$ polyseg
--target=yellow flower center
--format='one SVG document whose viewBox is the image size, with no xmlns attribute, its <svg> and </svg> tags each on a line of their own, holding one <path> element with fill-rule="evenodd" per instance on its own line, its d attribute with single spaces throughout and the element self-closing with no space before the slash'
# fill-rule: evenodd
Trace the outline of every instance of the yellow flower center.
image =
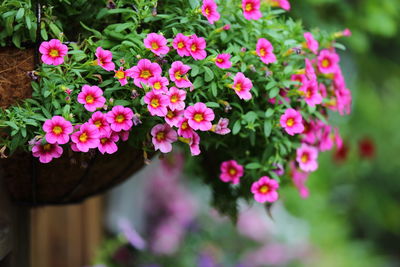
<svg viewBox="0 0 400 267">
<path fill-rule="evenodd" d="M 108 138 L 101 138 L 100 141 L 103 145 L 104 144 L 108 141 Z"/>
<path fill-rule="evenodd" d="M 120 70 L 118 70 L 115 75 L 116 78 L 120 80 L 120 79 L 124 79 L 125 77 L 125 72 Z"/>
<path fill-rule="evenodd" d="M 193 52 L 197 51 L 197 46 L 194 44 L 192 44 L 191 49 L 192 53 Z"/>
<path fill-rule="evenodd" d="M 102 122 L 99 120 L 98 120 L 94 122 L 94 125 L 99 128 L 100 127 L 102 126 Z"/>
<path fill-rule="evenodd" d="M 181 74 L 181 73 L 182 72 L 178 71 L 176 72 L 175 72 L 174 76 L 176 80 L 180 81 L 182 79 Z"/>
<path fill-rule="evenodd" d="M 53 133 L 59 135 L 57 134 L 61 134 L 63 131 L 62 127 L 58 126 L 55 126 L 53 129 Z"/>
<path fill-rule="evenodd" d="M 170 109 L 167 114 L 167 117 L 170 119 L 172 119 L 175 115 Z"/>
<path fill-rule="evenodd" d="M 51 49 L 49 55 L 54 58 L 59 56 L 59 51 L 56 49 Z"/>
<path fill-rule="evenodd" d="M 293 118 L 289 118 L 286 122 L 287 126 L 292 127 L 294 124 L 294 119 Z"/>
<path fill-rule="evenodd" d="M 322 62 L 322 66 L 325 68 L 330 66 L 330 61 L 327 59 L 323 59 Z"/>
<path fill-rule="evenodd" d="M 201 113 L 197 113 L 194 115 L 194 119 L 196 122 L 200 122 L 204 120 L 204 118 L 202 114 Z"/>
<path fill-rule="evenodd" d="M 117 115 L 115 119 L 116 122 L 121 123 L 125 120 L 125 119 L 124 115 L 120 114 L 121 115 Z"/>
<path fill-rule="evenodd" d="M 94 101 L 94 97 L 91 95 L 87 95 L 85 99 L 88 104 L 92 104 Z"/>
<path fill-rule="evenodd" d="M 309 161 L 309 157 L 308 153 L 303 153 L 302 157 L 301 155 L 301 160 L 303 163 L 307 163 Z"/>
<path fill-rule="evenodd" d="M 210 15 L 210 10 L 207 6 L 207 8 L 205 8 L 205 11 L 206 15 Z"/>
<path fill-rule="evenodd" d="M 306 95 L 305 93 L 306 98 L 311 98 L 312 94 L 312 89 L 311 88 L 307 88 Z"/>
<path fill-rule="evenodd" d="M 149 70 L 142 70 L 140 74 L 140 77 L 146 79 L 152 76 L 152 75 Z"/>
<path fill-rule="evenodd" d="M 233 168 L 230 168 L 229 170 L 229 174 L 232 176 L 236 175 L 237 174 L 237 170 Z"/>
<path fill-rule="evenodd" d="M 249 4 L 246 4 L 245 9 L 248 13 L 249 12 L 253 10 L 253 5 L 251 3 L 247 3 Z"/>
<path fill-rule="evenodd" d="M 79 140 L 82 142 L 86 142 L 88 139 L 88 137 L 86 133 L 85 132 L 83 133 L 79 136 Z"/>
<path fill-rule="evenodd" d="M 242 91 L 242 84 L 241 83 L 237 83 L 234 88 L 235 90 L 239 92 Z"/>
<path fill-rule="evenodd" d="M 156 136 L 156 138 L 158 141 L 162 141 L 165 140 L 165 134 L 162 130 L 161 132 L 158 132 Z"/>
<path fill-rule="evenodd" d="M 153 98 L 150 103 L 150 105 L 154 108 L 156 108 L 160 106 L 159 101 L 157 98 Z"/>
<path fill-rule="evenodd" d="M 223 63 L 225 61 L 223 59 L 219 58 L 216 60 L 218 63 Z"/>
<path fill-rule="evenodd" d="M 260 52 L 261 57 L 264 57 L 266 54 L 266 52 L 264 48 L 262 48 L 261 47 Z"/>
<path fill-rule="evenodd" d="M 51 149 L 51 144 L 46 144 L 43 146 L 43 150 L 46 151 L 50 151 Z"/>
<path fill-rule="evenodd" d="M 151 46 L 153 50 L 154 49 L 155 50 L 159 49 L 159 45 L 155 42 L 152 42 Z"/>
<path fill-rule="evenodd" d="M 188 128 L 188 124 L 186 121 L 182 123 L 181 128 L 182 130 L 186 130 Z"/>
<path fill-rule="evenodd" d="M 178 48 L 181 49 L 185 47 L 184 43 L 183 42 L 179 42 L 178 44 Z"/>
<path fill-rule="evenodd" d="M 153 88 L 157 90 L 161 89 L 162 86 L 160 82 L 155 82 L 153 86 Z"/>
<path fill-rule="evenodd" d="M 269 187 L 266 185 L 264 185 L 260 187 L 259 190 L 260 193 L 265 194 L 269 191 Z"/>
<path fill-rule="evenodd" d="M 176 103 L 179 99 L 179 97 L 175 94 L 171 96 L 170 100 L 172 103 Z"/>
</svg>

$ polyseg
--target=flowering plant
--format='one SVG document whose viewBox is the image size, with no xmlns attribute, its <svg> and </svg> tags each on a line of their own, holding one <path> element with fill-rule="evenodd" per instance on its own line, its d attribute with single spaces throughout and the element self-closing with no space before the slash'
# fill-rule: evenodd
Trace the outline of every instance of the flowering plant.
<svg viewBox="0 0 400 267">
<path fill-rule="evenodd" d="M 283 15 L 290 7 L 289 2 L 273 0 L 181 1 L 179 7 L 173 0 L 157 1 L 135 1 L 139 11 L 133 14 L 129 8 L 123 22 L 96 29 L 85 26 L 94 35 L 78 43 L 63 44 L 63 38 L 42 42 L 39 49 L 43 63 L 37 71 L 39 79 L 33 82 L 33 96 L 22 104 L 2 111 L 1 124 L 7 128 L 9 134 L 2 138 L 1 144 L 13 151 L 17 149 L 32 150 L 34 156 L 44 163 L 58 157 L 69 147 L 76 153 L 99 149 L 100 153 L 114 153 L 124 140 L 146 152 L 152 151 L 169 152 L 177 145 L 182 145 L 191 155 L 206 158 L 208 166 L 201 173 L 209 172 L 206 181 L 214 188 L 214 204 L 222 210 L 230 210 L 239 198 L 252 198 L 263 203 L 275 202 L 279 196 L 278 192 L 284 170 L 290 173 L 302 196 L 309 194 L 303 184 L 309 172 L 316 170 L 318 153 L 332 148 L 334 144 L 342 146 L 338 130 L 327 123 L 329 109 L 343 114 L 350 113 L 351 95 L 346 86 L 339 64 L 340 57 L 335 50 L 342 47 L 335 38 L 346 35 L 348 31 L 330 35 L 319 31 L 305 32 L 301 24 Z M 101 19 L 105 12 L 101 11 L 97 17 Z M 123 1 L 115 3 L 123 6 Z"/>
</svg>

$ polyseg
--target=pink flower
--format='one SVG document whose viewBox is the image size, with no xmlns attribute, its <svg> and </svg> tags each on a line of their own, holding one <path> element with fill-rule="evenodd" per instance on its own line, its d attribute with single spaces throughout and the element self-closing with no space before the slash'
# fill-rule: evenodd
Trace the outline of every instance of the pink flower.
<svg viewBox="0 0 400 267">
<path fill-rule="evenodd" d="M 327 151 L 332 149 L 334 144 L 334 137 L 331 133 L 332 127 L 329 125 L 324 125 L 321 130 L 320 137 L 319 147 L 318 147 L 320 151 Z"/>
<path fill-rule="evenodd" d="M 190 66 L 186 65 L 185 65 L 180 61 L 177 61 L 173 62 L 169 71 L 170 80 L 174 82 L 175 82 L 176 86 L 180 88 L 184 88 L 191 87 L 192 85 L 187 76 L 188 72 L 191 68 Z"/>
<path fill-rule="evenodd" d="M 168 108 L 167 109 L 167 114 L 165 115 L 165 119 L 166 123 L 168 123 L 171 127 L 176 126 L 174 127 L 179 127 L 179 123 L 181 119 L 183 116 L 184 110 L 172 110 Z"/>
<path fill-rule="evenodd" d="M 242 6 L 243 12 L 245 19 L 250 20 L 257 20 L 261 18 L 262 17 L 262 13 L 260 11 L 260 0 L 242 0 Z"/>
<path fill-rule="evenodd" d="M 151 131 L 152 139 L 153 144 L 155 148 L 155 150 L 159 150 L 163 153 L 167 153 L 171 151 L 172 151 L 172 143 L 176 141 L 177 139 L 177 135 L 176 131 L 171 128 L 168 124 L 159 124 L 155 126 L 154 126 Z"/>
<path fill-rule="evenodd" d="M 208 20 L 211 24 L 213 24 L 220 19 L 220 15 L 218 11 L 217 10 L 217 6 L 214 0 L 203 0 L 203 4 L 201 8 L 202 13 Z"/>
<path fill-rule="evenodd" d="M 303 132 L 304 130 L 304 126 L 302 122 L 302 117 L 300 113 L 300 112 L 290 108 L 291 109 L 286 109 L 285 113 L 281 116 L 280 120 L 280 124 L 285 130 L 289 135 L 299 134 Z"/>
<path fill-rule="evenodd" d="M 122 141 L 127 141 L 129 139 L 130 131 L 125 131 L 123 130 L 119 132 L 118 133 L 119 139 L 120 137 Z"/>
<path fill-rule="evenodd" d="M 230 61 L 231 55 L 229 54 L 221 54 L 217 55 L 217 56 L 215 60 L 215 64 L 218 65 L 216 66 L 222 69 L 228 69 L 232 67 L 232 62 Z"/>
<path fill-rule="evenodd" d="M 95 86 L 84 85 L 82 88 L 82 91 L 78 94 L 78 98 L 77 99 L 79 103 L 84 104 L 84 106 L 88 111 L 93 112 L 98 108 L 102 108 L 107 100 L 103 97 L 103 92 L 99 87 Z"/>
<path fill-rule="evenodd" d="M 226 30 L 230 30 L 231 26 L 230 24 L 227 24 L 223 26 L 223 30 L 228 31 Z"/>
<path fill-rule="evenodd" d="M 158 116 L 163 117 L 167 115 L 167 107 L 169 103 L 169 100 L 167 96 L 161 94 L 157 94 L 153 91 L 150 91 L 145 95 L 144 100 L 145 103 L 148 104 L 148 109 L 151 115 L 154 116 Z"/>
<path fill-rule="evenodd" d="M 211 121 L 214 120 L 215 116 L 213 110 L 207 107 L 204 103 L 199 102 L 191 106 L 187 107 L 184 113 L 184 117 L 188 119 L 188 123 L 190 127 L 194 130 L 208 131 L 212 128 L 212 124 Z"/>
<path fill-rule="evenodd" d="M 216 134 L 225 135 L 230 133 L 231 131 L 228 127 L 229 123 L 229 119 L 225 118 L 220 118 L 220 119 L 217 124 L 213 126 L 213 130 Z"/>
<path fill-rule="evenodd" d="M 179 89 L 175 87 L 171 87 L 166 95 L 168 95 L 167 96 L 169 100 L 169 108 L 172 110 L 182 110 L 185 108 L 185 104 L 184 100 L 186 99 L 186 91 L 184 90 L 179 90 Z"/>
<path fill-rule="evenodd" d="M 234 160 L 230 160 L 222 163 L 220 167 L 221 174 L 220 175 L 220 179 L 224 182 L 232 182 L 232 184 L 238 184 L 240 180 L 240 179 L 243 175 L 244 171 L 243 170 L 243 166 L 239 164 Z"/>
<path fill-rule="evenodd" d="M 291 103 L 289 102 L 291 101 L 289 97 L 287 97 L 288 93 L 287 89 L 283 88 L 280 88 L 279 91 L 279 96 L 283 98 L 287 103 Z M 277 102 L 277 98 L 279 97 L 274 97 L 276 98 L 270 98 L 268 101 L 269 103 L 274 104 L 278 103 L 279 105 L 283 104 L 283 101 L 282 100 L 278 100 Z"/>
<path fill-rule="evenodd" d="M 57 39 L 53 39 L 48 42 L 45 41 L 41 43 L 40 47 L 39 48 L 39 52 L 42 54 L 41 58 L 44 63 L 50 65 L 59 65 L 63 63 L 64 61 L 64 57 L 67 53 L 68 51 L 68 47 L 60 42 L 61 41 Z"/>
<path fill-rule="evenodd" d="M 315 148 L 311 146 L 305 145 L 307 144 L 302 144 L 300 148 L 297 149 L 297 155 L 296 160 L 299 164 L 300 169 L 306 172 L 310 172 L 314 171 L 318 168 L 318 164 L 317 160 L 318 156 L 318 150 Z"/>
<path fill-rule="evenodd" d="M 32 148 L 32 153 L 34 157 L 38 157 L 40 162 L 42 163 L 46 163 L 50 162 L 54 158 L 60 158 L 63 152 L 63 148 L 57 144 L 52 144 L 46 143 L 48 144 L 42 144 L 42 141 L 37 141 L 33 147 Z"/>
<path fill-rule="evenodd" d="M 103 47 L 97 47 L 95 55 L 96 55 L 97 59 L 97 64 L 104 69 L 108 71 L 114 70 L 115 69 L 115 65 L 112 61 L 112 54 L 109 50 L 105 50 L 101 48 Z"/>
<path fill-rule="evenodd" d="M 72 142 L 76 144 L 76 149 L 82 152 L 88 152 L 90 148 L 97 148 L 100 142 L 99 138 L 100 136 L 99 131 L 97 127 L 91 124 L 87 123 L 86 123 L 82 125 L 81 125 L 80 129 L 71 135 L 71 138 Z"/>
<path fill-rule="evenodd" d="M 305 182 L 306 182 L 309 176 L 309 173 L 301 171 L 296 167 L 294 162 L 292 160 L 290 163 L 291 174 L 293 182 L 295 186 L 299 192 L 300 196 L 304 199 L 309 197 L 309 191 L 307 187 L 305 186 Z"/>
<path fill-rule="evenodd" d="M 349 89 L 345 88 L 338 90 L 335 91 L 336 99 L 336 107 L 339 113 L 339 114 L 343 115 L 344 114 L 350 114 L 351 110 L 352 98 L 351 92 Z"/>
<path fill-rule="evenodd" d="M 315 81 L 307 81 L 299 90 L 301 91 L 307 104 L 312 107 L 313 107 L 318 104 L 321 104 L 322 102 L 322 97 L 319 91 L 318 83 Z"/>
<path fill-rule="evenodd" d="M 252 97 L 250 90 L 252 89 L 253 85 L 251 81 L 251 80 L 246 77 L 245 77 L 243 73 L 240 72 L 236 74 L 236 75 L 234 78 L 234 83 L 232 87 L 235 91 L 235 92 L 239 97 L 240 99 L 247 100 L 251 99 Z"/>
<path fill-rule="evenodd" d="M 168 86 L 169 84 L 169 82 L 167 78 L 166 77 L 156 76 L 158 77 L 153 77 L 148 80 L 148 83 L 155 93 L 164 93 L 168 92 L 167 84 Z"/>
<path fill-rule="evenodd" d="M 164 55 L 168 53 L 169 51 L 169 47 L 167 46 L 167 42 L 166 38 L 162 35 L 154 33 L 151 33 L 147 35 L 147 36 L 144 40 L 144 44 L 146 48 L 150 49 L 152 52 L 158 56 Z"/>
<path fill-rule="evenodd" d="M 307 75 L 301 74 L 295 74 L 291 76 L 291 80 L 294 81 L 296 81 L 300 83 L 300 85 L 296 85 L 296 87 L 298 87 L 304 85 L 308 80 L 306 76 Z"/>
<path fill-rule="evenodd" d="M 116 143 L 119 139 L 119 137 L 118 133 L 117 133 L 110 131 L 106 134 L 100 135 L 100 141 L 98 145 L 98 147 L 99 151 L 103 154 L 108 153 L 106 154 L 111 154 L 115 153 L 118 149 Z"/>
<path fill-rule="evenodd" d="M 278 182 L 272 179 L 271 179 L 267 176 L 263 176 L 257 181 L 253 183 L 251 187 L 251 191 L 254 195 L 255 200 L 258 202 L 262 203 L 269 202 L 275 202 L 279 197 L 277 190 L 279 186 Z"/>
<path fill-rule="evenodd" d="M 122 86 L 126 85 L 127 83 L 128 73 L 127 71 L 129 70 L 126 71 L 125 72 L 123 67 L 120 67 L 116 72 L 114 69 L 115 75 L 114 77 L 117 78 L 121 85 Z"/>
<path fill-rule="evenodd" d="M 200 37 L 198 37 L 194 34 L 195 35 L 192 35 L 187 43 L 187 47 L 186 47 L 192 57 L 196 60 L 202 60 L 206 58 L 207 54 L 205 50 L 206 46 L 206 42 L 204 38 Z"/>
<path fill-rule="evenodd" d="M 109 123 L 108 124 L 106 115 L 99 111 L 98 111 L 94 113 L 93 113 L 91 117 L 88 122 L 91 124 L 92 124 L 98 128 L 100 134 L 102 135 L 106 135 L 110 130 L 111 129 Z"/>
<path fill-rule="evenodd" d="M 323 50 L 319 52 L 321 53 L 318 55 L 318 68 L 321 73 L 327 74 L 331 73 L 335 73 L 338 68 L 339 58 L 339 56 L 334 52 L 332 52 L 326 49 Z"/>
<path fill-rule="evenodd" d="M 122 130 L 127 131 L 129 131 L 133 125 L 133 120 L 132 122 L 133 115 L 133 111 L 129 108 L 120 105 L 118 106 L 114 106 L 111 111 L 109 111 L 106 115 L 107 121 L 110 125 L 111 129 L 112 130 L 116 132 L 121 132 Z"/>
<path fill-rule="evenodd" d="M 317 79 L 317 77 L 313 66 L 311 61 L 307 58 L 305 60 L 305 74 L 308 79 L 312 81 L 316 81 Z"/>
<path fill-rule="evenodd" d="M 192 128 L 190 126 L 187 118 L 183 117 L 184 118 L 181 118 L 178 124 L 178 135 L 183 137 L 186 138 L 191 138 L 194 132 Z"/>
<path fill-rule="evenodd" d="M 46 133 L 45 138 L 48 143 L 53 144 L 57 143 L 60 144 L 66 144 L 69 140 L 69 135 L 72 133 L 73 129 L 71 122 L 67 121 L 63 117 L 59 116 L 55 116 L 51 118 L 53 119 L 46 120 L 44 124 L 43 125 L 43 129 Z"/>
<path fill-rule="evenodd" d="M 289 1 L 287 0 L 270 0 L 270 3 L 271 1 L 273 6 L 277 6 L 287 11 L 289 11 L 291 7 Z"/>
<path fill-rule="evenodd" d="M 307 47 L 312 53 L 317 54 L 318 54 L 319 46 L 319 45 L 318 41 L 315 40 L 312 34 L 313 33 L 307 32 L 305 33 L 304 34 L 304 38 L 306 39 L 306 43 Z"/>
<path fill-rule="evenodd" d="M 193 132 L 191 137 L 189 139 L 189 145 L 191 153 L 192 156 L 196 156 L 200 154 L 201 152 L 199 144 L 200 144 L 200 136 L 195 132 Z"/>
<path fill-rule="evenodd" d="M 173 48 L 177 50 L 178 55 L 182 57 L 186 56 L 190 56 L 190 53 L 188 49 L 187 50 L 189 39 L 190 39 L 189 37 L 182 34 L 183 33 L 178 33 L 174 39 L 173 42 Z"/>
<path fill-rule="evenodd" d="M 268 64 L 276 62 L 276 57 L 273 52 L 274 49 L 272 45 L 268 40 L 264 38 L 260 38 L 257 43 L 256 48 L 257 55 L 262 59 L 260 60 L 266 64 Z"/>
<path fill-rule="evenodd" d="M 342 31 L 343 36 L 348 37 L 352 35 L 352 33 L 350 29 L 347 28 L 343 30 L 343 33 Z"/>
<path fill-rule="evenodd" d="M 161 76 L 162 70 L 160 66 L 156 63 L 152 63 L 150 60 L 146 59 L 141 59 L 136 66 L 133 67 L 127 70 L 127 75 L 132 78 L 134 79 L 134 84 L 139 87 L 142 88 L 142 87 L 141 83 L 148 84 L 150 78 L 155 77 Z"/>
</svg>

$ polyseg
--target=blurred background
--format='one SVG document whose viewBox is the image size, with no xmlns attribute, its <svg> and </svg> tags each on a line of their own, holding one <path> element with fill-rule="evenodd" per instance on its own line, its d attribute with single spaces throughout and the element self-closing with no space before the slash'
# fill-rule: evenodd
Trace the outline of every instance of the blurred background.
<svg viewBox="0 0 400 267">
<path fill-rule="evenodd" d="M 250 206 L 243 203 L 237 224 L 221 216 L 210 207 L 208 189 L 200 184 L 196 178 L 182 176 L 183 160 L 179 153 L 161 160 L 156 160 L 144 171 L 107 195 L 87 202 L 79 206 L 60 208 L 46 208 L 33 211 L 32 227 L 33 231 L 32 244 L 31 258 L 35 267 L 58 266 L 101 266 L 114 267 L 137 266 L 197 266 L 201 267 L 228 266 L 244 267 L 261 266 L 333 266 L 337 267 L 370 266 L 400 266 L 400 162 L 398 154 L 400 150 L 400 0 L 292 0 L 290 15 L 301 20 L 307 28 L 317 25 L 319 29 L 339 32 L 346 28 L 351 30 L 353 36 L 340 40 L 348 48 L 343 53 L 341 62 L 348 85 L 353 94 L 353 110 L 350 116 L 331 115 L 333 124 L 340 126 L 345 145 L 341 150 L 323 153 L 320 157 L 320 166 L 318 171 L 312 174 L 306 184 L 310 192 L 309 198 L 303 200 L 294 186 L 281 191 L 281 200 L 269 210 L 257 204 Z"/>
</svg>

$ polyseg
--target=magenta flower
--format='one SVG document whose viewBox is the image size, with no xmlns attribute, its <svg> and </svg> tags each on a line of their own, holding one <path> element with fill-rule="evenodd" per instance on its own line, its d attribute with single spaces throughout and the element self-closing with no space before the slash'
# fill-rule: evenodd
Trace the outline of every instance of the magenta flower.
<svg viewBox="0 0 400 267">
<path fill-rule="evenodd" d="M 256 201 L 261 203 L 270 202 L 275 202 L 279 197 L 277 190 L 279 187 L 279 185 L 277 181 L 272 179 L 267 176 L 263 176 L 257 181 L 253 183 L 251 187 L 251 191 L 254 195 L 254 197 Z"/>
<path fill-rule="evenodd" d="M 190 56 L 190 53 L 188 49 L 187 50 L 189 39 L 190 39 L 189 37 L 182 34 L 183 33 L 178 33 L 174 39 L 173 42 L 173 48 L 177 50 L 178 55 L 182 57 L 186 56 Z"/>
<path fill-rule="evenodd" d="M 190 127 L 194 130 L 208 131 L 212 128 L 212 124 L 211 121 L 213 121 L 215 117 L 213 110 L 207 107 L 204 103 L 199 102 L 191 106 L 187 107 L 184 113 L 184 117 L 188 119 L 188 123 Z"/>
<path fill-rule="evenodd" d="M 192 128 L 190 126 L 187 118 L 183 117 L 184 118 L 181 118 L 178 124 L 178 135 L 183 137 L 186 138 L 191 138 L 194 132 Z"/>
<path fill-rule="evenodd" d="M 97 127 L 99 131 L 100 135 L 105 135 L 109 133 L 111 128 L 110 127 L 109 122 L 108 124 L 106 115 L 99 111 L 98 111 L 94 113 L 93 113 L 91 117 L 88 122 L 89 123 Z"/>
<path fill-rule="evenodd" d="M 303 143 L 300 148 L 298 148 L 296 153 L 297 155 L 296 160 L 299 164 L 300 169 L 306 172 L 312 172 L 316 170 L 317 170 L 318 166 L 317 157 L 318 159 L 318 151 L 315 147 L 309 146 Z"/>
<path fill-rule="evenodd" d="M 203 0 L 203 4 L 201 8 L 202 13 L 208 20 L 210 24 L 213 24 L 220 19 L 220 15 L 218 11 L 217 10 L 217 4 L 213 1 L 215 0 Z"/>
<path fill-rule="evenodd" d="M 163 117 L 167 115 L 167 107 L 169 103 L 169 100 L 167 96 L 160 94 L 155 93 L 154 91 L 147 92 L 144 98 L 144 102 L 148 105 L 148 109 L 151 115 L 154 116 L 158 116 Z"/>
<path fill-rule="evenodd" d="M 295 86 L 298 87 L 303 86 L 307 81 L 308 83 L 308 80 L 305 74 L 294 74 L 291 76 L 291 80 L 294 81 L 296 81 L 300 83 L 301 84 L 297 85 Z"/>
<path fill-rule="evenodd" d="M 132 128 L 133 124 L 132 117 L 133 119 L 133 111 L 129 108 L 120 105 L 112 108 L 113 109 L 106 114 L 107 122 L 110 124 L 111 130 L 116 131 L 114 132 L 128 131 Z"/>
<path fill-rule="evenodd" d="M 335 73 L 338 68 L 339 58 L 339 56 L 334 52 L 332 52 L 326 49 L 322 50 L 321 50 L 319 55 L 318 56 L 318 68 L 321 73 L 327 74 L 331 73 Z"/>
<path fill-rule="evenodd" d="M 153 77 L 148 80 L 149 86 L 153 89 L 154 93 L 167 93 L 168 91 L 167 85 L 169 85 L 169 82 L 167 78 L 166 77 L 158 76 L 157 77 Z"/>
<path fill-rule="evenodd" d="M 108 71 L 111 71 L 115 69 L 115 65 L 112 61 L 112 53 L 111 51 L 102 49 L 102 47 L 97 47 L 95 55 L 96 55 L 97 59 L 97 64 L 104 69 Z"/>
<path fill-rule="evenodd" d="M 50 119 L 45 121 L 43 125 L 43 129 L 46 133 L 45 138 L 48 143 L 53 144 L 66 144 L 69 140 L 69 135 L 72 133 L 73 129 L 71 122 L 67 121 L 63 117 L 59 116 L 55 116 Z"/>
<path fill-rule="evenodd" d="M 222 69 L 228 69 L 232 67 L 232 62 L 230 61 L 231 55 L 229 54 L 219 54 L 215 59 L 215 63 L 217 66 L 218 67 Z"/>
<path fill-rule="evenodd" d="M 192 156 L 196 156 L 200 154 L 201 153 L 200 146 L 200 136 L 195 132 L 193 132 L 191 137 L 189 139 L 189 145 L 191 153 Z"/>
<path fill-rule="evenodd" d="M 207 54 L 207 53 L 205 50 L 206 46 L 206 42 L 204 38 L 200 37 L 198 37 L 194 34 L 192 35 L 191 35 L 189 40 L 187 43 L 187 47 L 186 47 L 192 57 L 196 60 L 202 60 L 206 58 Z"/>
<path fill-rule="evenodd" d="M 317 77 L 312 63 L 307 57 L 305 60 L 305 76 L 311 81 L 317 81 Z"/>
<path fill-rule="evenodd" d="M 108 133 L 101 135 L 100 136 L 100 141 L 98 145 L 98 147 L 99 151 L 103 154 L 108 153 L 106 154 L 111 154 L 115 153 L 118 149 L 116 143 L 119 139 L 119 137 L 118 133 L 117 133 L 110 131 Z"/>
<path fill-rule="evenodd" d="M 285 113 L 281 116 L 280 120 L 280 124 L 285 130 L 289 135 L 299 134 L 303 132 L 304 130 L 304 126 L 302 122 L 302 117 L 300 113 L 300 112 L 290 108 L 291 109 L 286 109 Z"/>
<path fill-rule="evenodd" d="M 309 191 L 307 187 L 305 186 L 305 182 L 307 181 L 309 174 L 309 173 L 301 171 L 296 167 L 294 162 L 292 160 L 290 163 L 290 167 L 292 179 L 295 186 L 299 192 L 300 196 L 304 199 L 309 197 Z"/>
<path fill-rule="evenodd" d="M 127 78 L 129 77 L 128 72 L 128 70 L 125 71 L 123 67 L 120 67 L 117 71 L 115 70 L 114 69 L 115 75 L 114 77 L 117 78 L 121 85 L 122 86 L 126 85 L 127 83 Z"/>
<path fill-rule="evenodd" d="M 40 162 L 43 163 L 49 163 L 54 158 L 60 158 L 63 152 L 63 148 L 57 144 L 48 144 L 50 143 L 44 144 L 43 145 L 41 141 L 37 141 L 33 147 L 32 148 L 32 154 L 34 157 L 38 157 Z"/>
<path fill-rule="evenodd" d="M 323 99 L 322 98 L 321 93 L 320 95 L 319 90 L 318 83 L 315 81 L 308 81 L 298 90 L 303 93 L 302 94 L 306 102 L 309 106 L 313 107 L 318 104 L 321 104 Z"/>
<path fill-rule="evenodd" d="M 269 0 L 272 2 L 273 6 L 277 6 L 287 11 L 289 11 L 291 7 L 290 4 L 291 3 L 287 0 Z"/>
<path fill-rule="evenodd" d="M 260 57 L 262 62 L 266 64 L 268 64 L 276 62 L 276 57 L 273 52 L 274 49 L 272 45 L 268 40 L 264 38 L 260 38 L 257 43 L 256 46 L 256 52 L 259 57 Z"/>
<path fill-rule="evenodd" d="M 191 68 L 190 66 L 186 65 L 185 65 L 180 61 L 177 61 L 173 62 L 169 71 L 170 80 L 174 82 L 175 82 L 176 86 L 180 88 L 184 88 L 191 87 L 192 85 L 187 76 L 188 72 Z"/>
<path fill-rule="evenodd" d="M 159 150 L 163 153 L 167 153 L 172 151 L 172 143 L 176 141 L 177 141 L 177 135 L 176 131 L 171 128 L 168 124 L 159 124 L 155 126 L 154 126 L 151 131 L 152 139 L 153 144 L 155 148 L 155 150 Z"/>
<path fill-rule="evenodd" d="M 97 148 L 100 142 L 99 138 L 100 136 L 99 131 L 97 127 L 91 124 L 87 123 L 86 123 L 82 125 L 81 125 L 80 129 L 71 135 L 71 138 L 72 142 L 76 144 L 76 149 L 82 152 L 88 152 L 90 148 Z"/>
<path fill-rule="evenodd" d="M 168 123 L 171 127 L 176 126 L 174 127 L 179 127 L 179 122 L 180 122 L 182 117 L 183 117 L 184 110 L 172 110 L 168 108 L 166 109 L 168 110 L 166 115 L 165 118 L 166 123 Z"/>
<path fill-rule="evenodd" d="M 262 17 L 262 13 L 260 11 L 260 0 L 242 0 L 242 6 L 243 12 L 245 19 L 250 20 L 257 20 L 261 18 Z"/>
<path fill-rule="evenodd" d="M 152 52 L 158 56 L 164 55 L 168 53 L 169 51 L 169 47 L 167 46 L 167 42 L 166 38 L 162 35 L 154 33 L 151 33 L 147 35 L 147 36 L 144 40 L 144 44 L 146 48 L 150 49 Z"/>
<path fill-rule="evenodd" d="M 216 134 L 225 135 L 230 133 L 231 131 L 228 127 L 229 123 L 229 119 L 225 118 L 220 118 L 220 119 L 216 125 L 215 124 L 215 128 L 213 125 L 213 130 Z"/>
<path fill-rule="evenodd" d="M 307 48 L 313 53 L 318 55 L 319 45 L 318 41 L 315 40 L 312 34 L 313 33 L 307 32 L 305 34 L 304 32 L 304 37 L 306 40 L 306 44 Z"/>
<path fill-rule="evenodd" d="M 107 100 L 103 97 L 103 92 L 99 87 L 95 86 L 83 85 L 81 92 L 78 95 L 77 101 L 82 104 L 84 104 L 84 106 L 88 111 L 93 112 L 98 108 L 102 108 Z"/>
<path fill-rule="evenodd" d="M 139 87 L 142 88 L 141 82 L 147 85 L 150 78 L 155 77 L 161 76 L 162 70 L 160 66 L 156 63 L 152 63 L 150 60 L 146 59 L 141 59 L 136 66 L 135 66 L 131 68 L 126 71 L 128 76 L 134 79 L 134 84 Z"/>
<path fill-rule="evenodd" d="M 253 85 L 251 81 L 251 80 L 246 77 L 245 77 L 243 73 L 240 72 L 236 74 L 236 75 L 234 78 L 234 83 L 232 87 L 235 91 L 237 95 L 238 95 L 240 99 L 247 100 L 251 99 L 252 97 L 250 90 L 252 89 Z"/>
<path fill-rule="evenodd" d="M 223 30 L 228 31 L 226 30 L 230 30 L 231 26 L 230 24 L 227 24 L 223 26 Z"/>
<path fill-rule="evenodd" d="M 179 89 L 175 87 L 171 87 L 167 93 L 166 95 L 167 95 L 169 102 L 169 108 L 174 111 L 175 110 L 182 110 L 185 108 L 185 104 L 184 100 L 186 99 L 186 91 L 184 90 L 179 90 Z"/>
<path fill-rule="evenodd" d="M 41 58 L 44 63 L 50 65 L 59 65 L 63 63 L 64 61 L 64 57 L 67 53 L 68 51 L 68 47 L 60 42 L 60 40 L 56 39 L 51 39 L 51 40 L 47 42 L 47 41 L 42 42 L 39 48 L 39 52 L 42 54 Z"/>
<path fill-rule="evenodd" d="M 234 160 L 230 160 L 222 163 L 220 167 L 221 174 L 220 175 L 220 179 L 224 182 L 230 182 L 233 184 L 238 184 L 240 180 L 244 173 L 243 166 L 239 164 Z"/>
</svg>

